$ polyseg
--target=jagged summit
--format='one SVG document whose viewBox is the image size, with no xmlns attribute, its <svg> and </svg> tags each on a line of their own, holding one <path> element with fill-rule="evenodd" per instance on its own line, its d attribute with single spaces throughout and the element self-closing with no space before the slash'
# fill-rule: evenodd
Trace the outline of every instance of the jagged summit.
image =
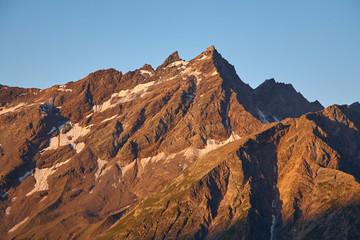
<svg viewBox="0 0 360 240">
<path fill-rule="evenodd" d="M 150 64 L 144 64 L 143 67 L 142 67 L 138 70 L 145 70 L 150 71 L 154 71 L 154 70 Z"/>
<path fill-rule="evenodd" d="M 309 102 L 301 93 L 297 92 L 291 84 L 277 82 L 272 78 L 266 80 L 251 92 L 244 102 L 245 109 L 260 119 L 263 123 L 267 123 L 281 120 L 285 118 L 294 116 L 298 117 L 307 112 L 314 112 L 322 110 L 324 107 L 317 101 L 313 102 Z"/>
<path fill-rule="evenodd" d="M 216 50 L 214 45 L 212 45 L 206 49 L 206 51 L 211 52 L 217 51 Z"/>
<path fill-rule="evenodd" d="M 266 79 L 263 83 L 258 86 L 259 87 L 265 85 L 275 85 L 276 83 L 275 79 L 273 78 L 269 78 L 271 79 Z"/>
<path fill-rule="evenodd" d="M 181 60 L 179 57 L 178 51 L 176 51 L 170 55 L 157 69 L 157 70 L 160 69 L 167 67 L 168 65 L 174 62 Z"/>
<path fill-rule="evenodd" d="M 209 47 L 204 51 L 192 60 L 200 60 L 213 59 L 218 56 L 220 56 L 221 58 L 221 56 L 218 52 L 213 45 Z"/>
<path fill-rule="evenodd" d="M 360 102 L 358 101 L 355 102 L 351 105 L 358 105 L 356 106 L 360 105 Z"/>
<path fill-rule="evenodd" d="M 218 54 L 217 50 L 216 50 L 214 45 L 213 45 L 209 47 L 208 47 L 204 53 L 208 54 L 206 55 L 211 55 Z"/>
<path fill-rule="evenodd" d="M 278 82 L 273 78 L 269 78 L 271 79 L 267 79 L 256 88 L 257 89 L 265 88 L 269 88 L 278 87 L 285 88 L 291 91 L 295 91 L 294 86 L 293 88 L 292 84 L 288 84 L 280 82 Z"/>
</svg>

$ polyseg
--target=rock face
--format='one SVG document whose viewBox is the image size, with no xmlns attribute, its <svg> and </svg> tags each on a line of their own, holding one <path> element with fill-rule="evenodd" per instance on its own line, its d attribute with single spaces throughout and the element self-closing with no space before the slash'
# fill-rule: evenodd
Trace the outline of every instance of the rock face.
<svg viewBox="0 0 360 240">
<path fill-rule="evenodd" d="M 239 78 L 234 69 L 212 46 L 195 58 L 187 62 L 180 59 L 178 52 L 173 53 L 155 70 L 149 65 L 124 74 L 113 69 L 101 70 L 93 73 L 81 80 L 43 90 L 14 88 L 0 85 L 0 235 L 5 239 L 38 238 L 53 239 L 246 239 L 357 239 L 360 235 L 359 207 L 360 151 L 360 106 L 357 102 L 349 106 L 334 106 L 324 109 L 319 102 L 310 103 L 290 85 L 267 80 L 254 90 Z"/>
</svg>

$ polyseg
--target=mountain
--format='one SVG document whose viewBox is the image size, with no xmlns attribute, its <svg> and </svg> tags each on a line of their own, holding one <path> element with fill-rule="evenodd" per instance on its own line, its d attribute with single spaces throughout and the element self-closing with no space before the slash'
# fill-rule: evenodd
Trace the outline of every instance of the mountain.
<svg viewBox="0 0 360 240">
<path fill-rule="evenodd" d="M 360 236 L 360 224 L 356 217 L 359 212 L 360 144 L 360 105 L 323 107 L 318 101 L 310 103 L 289 84 L 276 83 L 272 78 L 254 89 L 240 79 L 231 65 L 212 46 L 190 61 L 181 60 L 178 52 L 174 52 L 156 70 L 146 64 L 141 68 L 124 74 L 114 69 L 100 70 L 80 80 L 42 90 L 17 88 L 0 85 L 0 235 L 5 239 L 94 239 L 303 239 L 355 239 Z"/>
<path fill-rule="evenodd" d="M 303 114 L 307 112 L 315 112 L 323 109 L 323 106 L 317 101 L 309 103 L 301 94 L 296 92 L 296 91 L 291 84 L 278 83 L 273 79 L 268 79 L 254 90 L 250 97 L 247 99 L 250 99 L 250 103 L 248 108 L 251 113 L 255 116 L 257 115 L 262 122 L 266 123 L 271 122 L 278 121 L 287 117 L 299 117 Z"/>
<path fill-rule="evenodd" d="M 306 114 L 297 119 L 288 119 L 279 123 L 273 123 L 262 130 L 210 152 L 197 160 L 159 192 L 146 198 L 135 206 L 130 213 L 109 230 L 101 235 L 100 240 L 110 237 L 134 239 L 173 239 L 177 238 L 214 239 L 355 239 L 359 237 L 360 222 L 358 218 L 360 197 L 359 172 L 359 134 L 360 112 L 346 106 L 333 106 L 320 112 Z M 348 131 L 344 135 L 341 131 Z"/>
</svg>

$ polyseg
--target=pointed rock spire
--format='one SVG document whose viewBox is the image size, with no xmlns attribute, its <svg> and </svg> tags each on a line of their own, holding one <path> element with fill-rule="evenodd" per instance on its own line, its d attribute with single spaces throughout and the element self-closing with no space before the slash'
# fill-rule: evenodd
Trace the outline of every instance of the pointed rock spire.
<svg viewBox="0 0 360 240">
<path fill-rule="evenodd" d="M 216 49 L 214 46 L 215 45 L 213 45 L 209 47 L 199 55 L 195 58 L 192 60 L 203 60 L 210 59 L 222 61 L 223 59 L 221 55 Z"/>
<path fill-rule="evenodd" d="M 182 60 L 179 57 L 178 51 L 176 51 L 170 55 L 157 69 L 157 70 L 163 68 L 164 68 L 170 64 L 177 61 Z"/>
<path fill-rule="evenodd" d="M 217 50 L 216 50 L 214 45 L 213 45 L 209 47 L 208 47 L 206 51 L 208 54 L 212 54 L 216 52 L 217 54 Z"/>
<path fill-rule="evenodd" d="M 212 46 L 209 47 L 203 52 L 198 56 L 200 58 L 204 56 L 207 56 L 205 57 L 209 56 L 213 58 L 214 56 L 219 55 L 219 54 L 215 48 L 213 44 Z"/>
<path fill-rule="evenodd" d="M 138 70 L 145 70 L 150 71 L 154 71 L 154 70 L 150 64 L 144 64 L 143 67 L 142 67 Z"/>
</svg>

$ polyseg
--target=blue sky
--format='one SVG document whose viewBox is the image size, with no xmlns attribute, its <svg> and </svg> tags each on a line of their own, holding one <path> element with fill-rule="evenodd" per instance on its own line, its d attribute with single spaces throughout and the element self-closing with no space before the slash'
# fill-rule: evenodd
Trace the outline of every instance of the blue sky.
<svg viewBox="0 0 360 240">
<path fill-rule="evenodd" d="M 308 99 L 312 101 L 317 99 L 325 106 L 333 104 L 348 104 L 360 100 L 360 0 L 294 0 L 194 1 L 91 1 L 54 1 L 0 0 L 0 83 L 12 86 L 46 88 L 54 85 L 78 80 L 99 69 L 112 68 L 125 72 L 139 68 L 146 63 L 151 64 L 154 68 L 161 64 L 168 55 L 177 50 L 181 58 L 190 60 L 212 45 L 234 66 L 240 78 L 254 88 L 261 84 L 265 79 L 272 78 L 280 82 L 290 83 Z"/>
</svg>

